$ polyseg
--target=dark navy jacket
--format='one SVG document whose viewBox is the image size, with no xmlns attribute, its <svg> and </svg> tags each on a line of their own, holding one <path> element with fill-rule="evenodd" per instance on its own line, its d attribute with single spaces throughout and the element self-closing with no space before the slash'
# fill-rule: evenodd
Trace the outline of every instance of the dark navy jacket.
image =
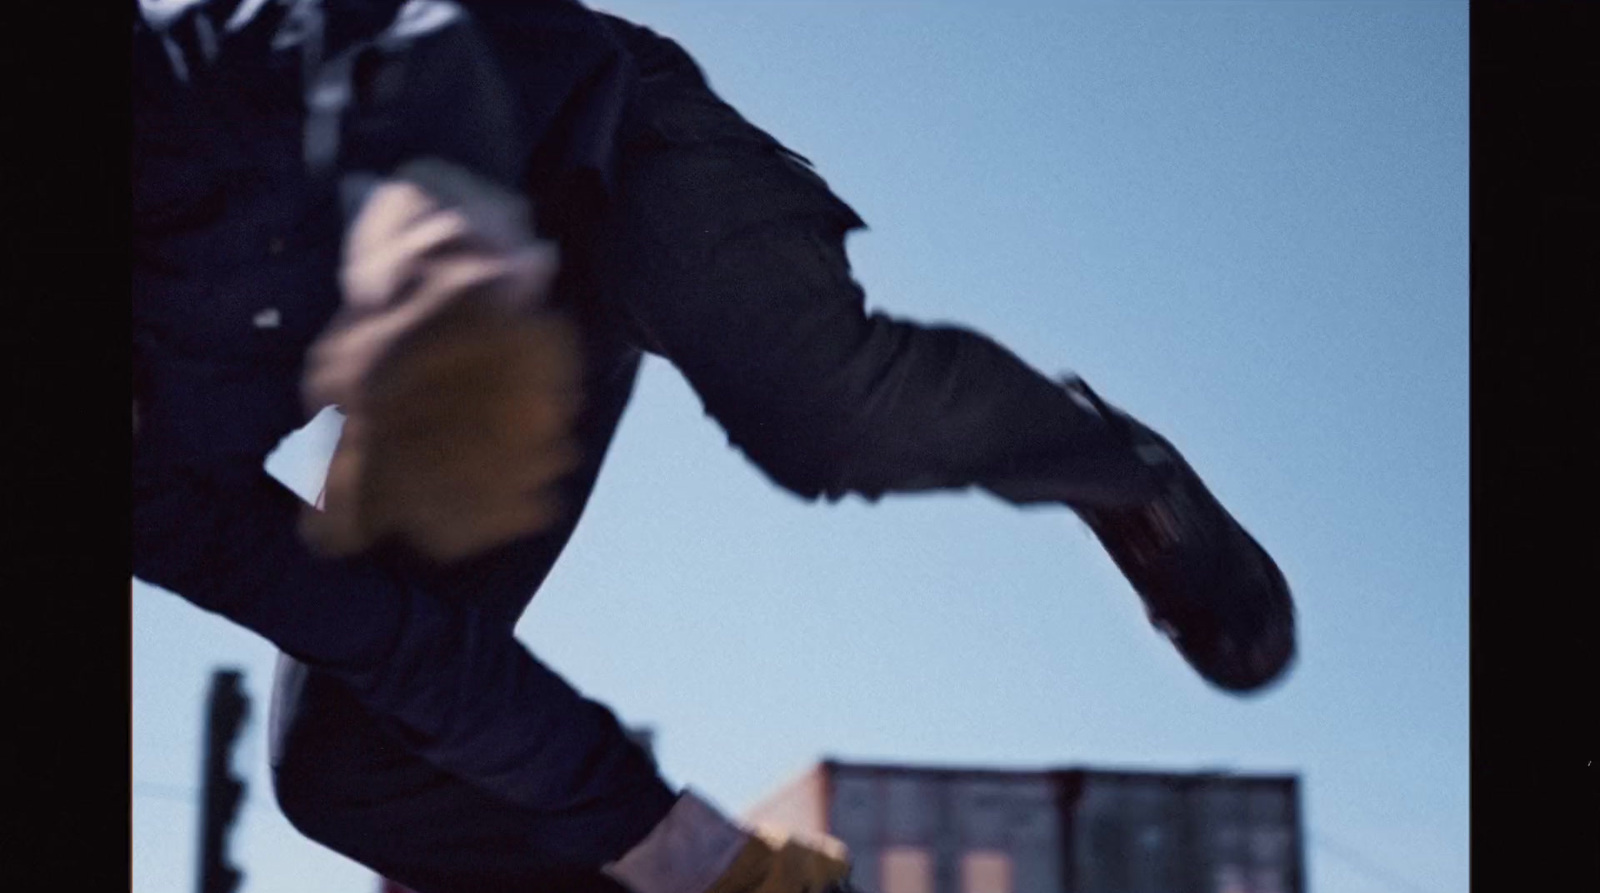
<svg viewBox="0 0 1600 893">
<path fill-rule="evenodd" d="M 586 700 L 511 637 L 515 614 L 505 598 L 479 605 L 462 592 L 513 588 L 524 605 L 571 531 L 569 526 L 528 549 L 507 569 L 490 557 L 454 580 L 382 555 L 334 562 L 311 555 L 295 534 L 299 501 L 261 469 L 264 456 L 306 419 L 297 392 L 303 352 L 337 308 L 336 270 L 343 223 L 335 176 L 308 176 L 300 54 L 271 49 L 271 21 L 233 37 L 208 67 L 206 49 L 181 21 L 164 42 L 147 28 L 135 33 L 132 298 L 136 397 L 142 418 L 132 466 L 134 574 L 254 630 L 305 663 L 340 674 L 370 709 L 393 720 L 435 764 L 524 806 L 569 816 L 568 857 L 595 864 L 617 857 L 665 814 L 674 796 L 605 708 Z M 385 106 L 383 59 L 354 76 L 356 114 L 346 119 L 339 166 L 383 172 L 414 155 L 437 155 L 526 190 L 547 208 L 572 208 L 603 199 L 612 172 L 616 129 L 636 75 L 632 60 L 606 25 L 576 2 L 465 4 L 488 20 L 485 27 L 447 29 L 398 62 L 439 90 L 405 93 L 407 105 Z M 398 3 L 330 4 L 325 56 L 391 18 Z M 585 424 L 608 435 L 627 396 L 601 390 Z M 571 485 L 586 492 L 598 465 L 597 454 Z M 170 43 L 187 54 L 186 79 L 175 74 Z"/>
<path fill-rule="evenodd" d="M 295 390 L 300 357 L 337 307 L 336 271 L 342 222 L 334 177 L 308 177 L 303 148 L 305 121 L 298 53 L 254 45 L 270 39 L 269 21 L 224 47 L 214 66 L 181 85 L 172 77 L 160 42 L 146 31 L 135 38 L 133 174 L 135 369 L 148 402 L 193 400 L 199 380 L 212 410 L 228 407 L 225 421 L 208 412 L 154 413 L 144 441 L 180 452 L 259 453 L 304 421 Z M 346 116 L 340 168 L 386 173 L 413 156 L 436 155 L 549 201 L 574 191 L 610 185 L 618 126 L 635 74 L 632 60 L 602 21 L 575 2 L 486 3 L 483 28 L 448 28 L 387 65 L 377 52 L 356 62 L 354 112 Z M 380 28 L 400 2 L 331 3 L 329 56 L 356 33 Z M 382 81 L 408 75 L 425 90 L 404 90 L 403 102 L 386 101 Z"/>
</svg>

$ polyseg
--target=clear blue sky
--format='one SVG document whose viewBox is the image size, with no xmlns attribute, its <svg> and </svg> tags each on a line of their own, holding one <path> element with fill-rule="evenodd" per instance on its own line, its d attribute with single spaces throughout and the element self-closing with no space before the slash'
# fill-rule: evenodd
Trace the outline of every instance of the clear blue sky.
<svg viewBox="0 0 1600 893">
<path fill-rule="evenodd" d="M 959 321 L 990 333 L 1047 373 L 1072 369 L 1173 439 L 1241 519 L 1278 557 L 1300 599 L 1303 659 L 1282 689 L 1240 702 L 1206 687 L 1145 624 L 1135 596 L 1091 537 L 1065 511 L 1019 511 L 975 494 L 808 506 L 776 489 L 729 447 L 676 372 L 652 360 L 583 525 L 518 630 L 533 650 L 629 722 L 654 725 L 666 774 L 738 811 L 820 756 L 1011 766 L 1070 764 L 1302 773 L 1313 893 L 1468 888 L 1468 19 L 1466 2 L 1040 3 L 617 0 L 606 7 L 682 40 L 733 104 L 809 158 L 873 228 L 852 237 L 849 250 L 872 305 L 918 319 Z M 203 691 L 213 665 L 242 665 L 258 710 L 240 755 L 253 784 L 233 850 L 248 871 L 243 893 L 367 893 L 371 873 L 299 837 L 275 811 L 265 771 L 264 714 L 274 652 L 266 642 L 143 585 L 134 594 L 134 893 L 183 893 L 193 886 L 200 742 Z M 314 479 L 316 436 L 282 451 L 273 466 L 294 483 Z"/>
</svg>

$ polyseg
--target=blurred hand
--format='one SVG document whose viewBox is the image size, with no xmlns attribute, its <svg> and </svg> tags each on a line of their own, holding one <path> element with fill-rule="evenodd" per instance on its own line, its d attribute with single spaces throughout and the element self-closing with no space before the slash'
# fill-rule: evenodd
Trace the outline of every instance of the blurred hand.
<svg viewBox="0 0 1600 893">
<path fill-rule="evenodd" d="M 336 403 L 348 418 L 329 470 L 322 512 L 308 511 L 301 529 L 309 544 L 330 555 L 352 554 L 393 536 L 440 563 L 454 561 L 546 529 L 561 516 L 555 485 L 580 459 L 569 430 L 580 404 L 580 360 L 575 333 L 567 322 L 539 308 L 555 275 L 554 247 L 531 239 L 521 201 L 462 172 L 434 164 L 402 170 L 401 178 L 379 185 L 361 208 L 348 237 L 342 276 L 346 306 L 309 352 L 302 390 L 309 410 Z"/>
<path fill-rule="evenodd" d="M 730 867 L 706 893 L 827 893 L 845 880 L 850 872 L 846 849 L 841 841 L 827 836 L 803 839 L 769 828 L 758 828 Z"/>
</svg>

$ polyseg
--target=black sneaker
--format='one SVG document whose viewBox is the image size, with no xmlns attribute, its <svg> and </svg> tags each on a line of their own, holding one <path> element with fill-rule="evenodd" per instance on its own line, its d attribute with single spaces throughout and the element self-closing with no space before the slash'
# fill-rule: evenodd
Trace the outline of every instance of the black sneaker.
<svg viewBox="0 0 1600 893">
<path fill-rule="evenodd" d="M 1207 681 L 1233 693 L 1255 692 L 1284 676 L 1295 655 L 1295 613 L 1287 581 L 1271 557 L 1219 503 L 1176 449 L 1166 440 L 1127 414 L 1105 404 L 1082 380 L 1074 377 L 1063 383 L 1068 391 L 1082 397 L 1126 437 L 1141 457 L 1164 476 L 1165 487 L 1153 500 L 1138 507 L 1076 510 L 1142 598 L 1152 624 L 1172 641 L 1187 662 Z"/>
</svg>

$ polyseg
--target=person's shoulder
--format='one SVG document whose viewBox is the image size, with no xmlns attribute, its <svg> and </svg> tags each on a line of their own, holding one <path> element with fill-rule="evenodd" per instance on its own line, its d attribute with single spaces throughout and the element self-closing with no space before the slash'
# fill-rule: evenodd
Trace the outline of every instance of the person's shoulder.
<svg viewBox="0 0 1600 893">
<path fill-rule="evenodd" d="M 697 68 L 688 52 L 676 41 L 644 25 L 624 19 L 611 13 L 595 11 L 595 15 L 615 36 L 634 59 L 641 71 L 646 73 L 658 69 L 687 65 Z"/>
<path fill-rule="evenodd" d="M 641 36 L 645 35 L 660 38 L 655 32 L 643 25 L 626 19 L 613 13 L 600 10 L 590 10 L 594 16 L 620 37 L 625 39 L 631 36 Z"/>
</svg>

